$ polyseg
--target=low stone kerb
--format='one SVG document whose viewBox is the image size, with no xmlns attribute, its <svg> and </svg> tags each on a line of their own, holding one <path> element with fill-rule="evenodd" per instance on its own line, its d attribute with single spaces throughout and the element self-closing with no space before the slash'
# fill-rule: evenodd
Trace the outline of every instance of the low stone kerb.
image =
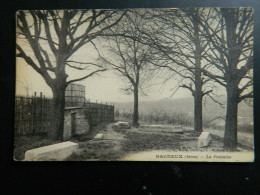
<svg viewBox="0 0 260 195">
<path fill-rule="evenodd" d="M 68 142 L 64 142 L 47 146 L 42 147 L 33 149 L 26 151 L 25 156 L 25 161 L 42 161 L 59 160 L 63 160 L 72 154 L 72 153 L 77 152 L 78 146 L 79 148 L 78 144 L 73 142 L 67 141 Z"/>
</svg>

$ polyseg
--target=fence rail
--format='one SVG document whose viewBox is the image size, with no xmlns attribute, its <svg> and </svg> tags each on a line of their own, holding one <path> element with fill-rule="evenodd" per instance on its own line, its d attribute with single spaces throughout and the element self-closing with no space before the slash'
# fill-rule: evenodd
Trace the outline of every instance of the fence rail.
<svg viewBox="0 0 260 195">
<path fill-rule="evenodd" d="M 97 124 L 101 122 L 110 121 L 114 121 L 114 106 L 105 104 L 94 103 L 86 102 L 84 106 L 86 114 L 90 124 Z"/>
<path fill-rule="evenodd" d="M 52 103 L 51 99 L 46 98 L 41 95 L 40 97 L 36 97 L 36 93 L 35 96 L 30 97 L 26 97 L 18 96 L 15 99 L 15 133 L 24 135 L 27 134 L 41 133 L 48 132 L 50 125 Z"/>
<path fill-rule="evenodd" d="M 20 135 L 25 135 L 39 133 L 47 133 L 51 128 L 52 110 L 51 112 L 52 106 L 52 99 L 46 98 L 40 94 L 40 97 L 36 97 L 36 93 L 31 97 L 15 96 L 15 134 Z M 97 124 L 101 122 L 110 121 L 114 121 L 114 106 L 100 103 L 85 102 L 82 107 L 90 124 L 93 125 Z"/>
</svg>

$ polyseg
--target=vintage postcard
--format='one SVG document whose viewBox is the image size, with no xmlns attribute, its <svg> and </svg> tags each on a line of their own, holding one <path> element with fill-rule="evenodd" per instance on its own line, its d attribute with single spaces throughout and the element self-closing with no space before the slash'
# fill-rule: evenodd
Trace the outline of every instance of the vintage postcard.
<svg viewBox="0 0 260 195">
<path fill-rule="evenodd" d="M 14 160 L 19 161 L 187 161 L 210 162 L 254 162 L 253 103 L 253 8 L 240 8 L 183 8 L 161 9 L 65 10 L 21 10 L 16 12 L 16 75 Z"/>
</svg>

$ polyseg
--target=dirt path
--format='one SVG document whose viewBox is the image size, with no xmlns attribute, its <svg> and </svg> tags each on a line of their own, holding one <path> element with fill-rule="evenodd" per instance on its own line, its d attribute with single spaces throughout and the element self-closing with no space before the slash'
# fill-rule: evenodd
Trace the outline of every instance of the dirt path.
<svg viewBox="0 0 260 195">
<path fill-rule="evenodd" d="M 115 132 L 112 127 L 114 123 L 112 123 L 107 125 L 105 131 L 103 132 L 104 138 L 103 136 L 103 141 L 107 141 L 106 140 L 111 142 L 114 143 L 114 147 L 111 149 L 114 150 L 116 152 L 120 150 L 121 149 L 121 145 L 122 141 L 126 140 L 125 139 L 125 136 L 121 133 Z"/>
<path fill-rule="evenodd" d="M 121 133 L 115 132 L 112 127 L 114 123 L 111 123 L 107 125 L 105 129 L 102 133 L 104 134 L 104 138 L 102 139 L 107 140 L 124 140 L 124 135 Z"/>
<path fill-rule="evenodd" d="M 212 131 L 213 138 L 209 146 L 205 148 L 197 148 L 197 141 L 199 134 L 184 129 L 184 133 L 173 133 L 161 132 L 161 129 L 156 130 L 152 129 L 133 128 L 129 129 L 114 130 L 112 127 L 113 123 L 105 123 L 96 127 L 91 133 L 90 139 L 78 141 L 80 148 L 80 152 L 76 155 L 71 157 L 69 160 L 100 160 L 111 161 L 117 160 L 124 159 L 125 156 L 135 153 L 142 152 L 147 152 L 155 150 L 188 151 L 223 151 L 223 142 L 221 136 L 216 136 L 217 133 Z M 96 140 L 92 138 L 97 134 L 103 134 L 103 138 Z M 249 148 L 241 146 L 241 150 L 253 150 Z"/>
<path fill-rule="evenodd" d="M 114 123 L 109 123 L 105 124 L 106 123 L 96 126 L 92 131 L 88 137 L 87 135 L 87 139 L 83 139 L 76 141 L 79 145 L 79 152 L 71 157 L 67 160 L 80 160 L 78 161 L 87 160 L 94 160 L 92 161 L 101 160 L 116 160 L 120 158 L 122 154 L 121 147 L 122 149 L 122 144 L 126 139 L 124 134 L 122 133 L 115 132 L 112 127 Z M 98 134 L 103 134 L 103 138 L 101 139 L 92 139 Z"/>
</svg>

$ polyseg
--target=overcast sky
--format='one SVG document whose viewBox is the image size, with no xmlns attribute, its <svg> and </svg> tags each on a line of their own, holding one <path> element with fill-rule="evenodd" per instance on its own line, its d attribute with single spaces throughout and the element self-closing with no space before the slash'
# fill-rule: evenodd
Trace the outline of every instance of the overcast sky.
<svg viewBox="0 0 260 195">
<path fill-rule="evenodd" d="M 92 101 L 105 102 L 128 101 L 133 101 L 133 94 L 128 95 L 124 92 L 121 89 L 127 86 L 126 80 L 116 74 L 112 70 L 109 70 L 77 83 L 85 85 L 85 97 Z M 40 91 L 47 97 L 52 97 L 52 93 L 50 88 L 45 82 L 43 78 L 21 58 L 17 58 L 16 85 L 16 95 L 27 95 L 27 91 L 31 96 L 35 91 L 39 95 Z M 163 79 L 156 78 L 149 82 L 151 86 L 145 89 L 147 96 L 140 95 L 139 100 L 144 101 L 155 100 L 167 98 L 175 99 L 191 97 L 191 93 L 187 89 L 179 88 L 173 96 L 171 96 L 174 90 L 178 84 L 178 80 L 174 79 L 169 80 L 166 84 L 162 86 Z M 96 51 L 92 44 L 86 44 L 77 51 L 70 59 L 71 60 L 82 62 L 92 62 L 94 63 L 98 56 Z M 78 78 L 90 73 L 90 72 L 74 70 L 67 68 L 66 71 L 69 76 L 67 80 Z M 98 46 L 101 53 L 106 51 L 103 48 L 103 42 L 95 41 Z M 27 45 L 22 43 L 27 53 L 32 54 L 31 49 Z M 48 47 L 46 43 L 42 42 L 41 45 L 48 52 Z M 222 88 L 220 93 L 225 93 Z M 18 39 L 18 43 L 24 41 Z M 50 58 L 54 58 L 54 56 L 50 55 Z"/>
<path fill-rule="evenodd" d="M 126 80 L 120 77 L 111 70 L 108 71 L 103 72 L 98 75 L 95 75 L 85 80 L 77 83 L 85 85 L 85 94 L 86 98 L 92 101 L 112 102 L 117 101 L 133 101 L 133 95 L 128 95 L 120 89 L 125 87 Z M 50 89 L 41 76 L 21 59 L 17 57 L 17 68 L 16 95 L 26 95 L 26 86 L 30 87 L 29 88 L 29 95 L 31 95 L 36 91 L 38 95 L 41 91 L 47 97 L 52 97 L 52 93 Z M 140 100 L 146 101 L 152 100 L 156 100 L 166 98 L 175 98 L 192 97 L 189 91 L 184 89 L 180 89 L 175 93 L 173 97 L 170 97 L 177 83 L 174 79 L 163 85 L 161 80 L 155 78 L 153 85 L 146 89 L 147 96 L 140 95 Z M 76 77 L 78 73 L 74 72 L 67 72 L 72 77 Z"/>
<path fill-rule="evenodd" d="M 128 95 L 121 90 L 127 86 L 127 80 L 122 78 L 112 70 L 108 70 L 108 71 L 97 74 L 82 81 L 76 83 L 85 85 L 85 97 L 93 102 L 97 101 L 100 102 L 106 102 L 129 101 L 133 101 L 133 94 Z M 16 95 L 27 95 L 26 85 L 29 90 L 28 90 L 30 97 L 35 91 L 39 95 L 41 91 L 46 97 L 52 97 L 52 93 L 50 88 L 45 82 L 43 78 L 21 58 L 17 58 L 16 75 Z M 149 87 L 145 89 L 146 96 L 140 94 L 139 99 L 141 101 L 149 101 L 163 99 L 167 98 L 174 99 L 185 98 L 192 97 L 190 91 L 186 89 L 180 88 L 171 96 L 174 91 L 178 85 L 179 78 L 176 77 L 170 80 L 165 84 L 163 84 L 164 79 L 159 77 L 149 81 Z M 96 51 L 91 45 L 87 45 L 78 50 L 70 60 L 73 60 L 83 62 L 95 62 L 98 56 Z M 91 72 L 70 69 L 66 69 L 66 71 L 69 76 L 67 80 L 79 78 Z M 225 94 L 224 88 L 218 87 L 218 92 Z M 163 73 L 161 76 L 165 76 Z"/>
</svg>

